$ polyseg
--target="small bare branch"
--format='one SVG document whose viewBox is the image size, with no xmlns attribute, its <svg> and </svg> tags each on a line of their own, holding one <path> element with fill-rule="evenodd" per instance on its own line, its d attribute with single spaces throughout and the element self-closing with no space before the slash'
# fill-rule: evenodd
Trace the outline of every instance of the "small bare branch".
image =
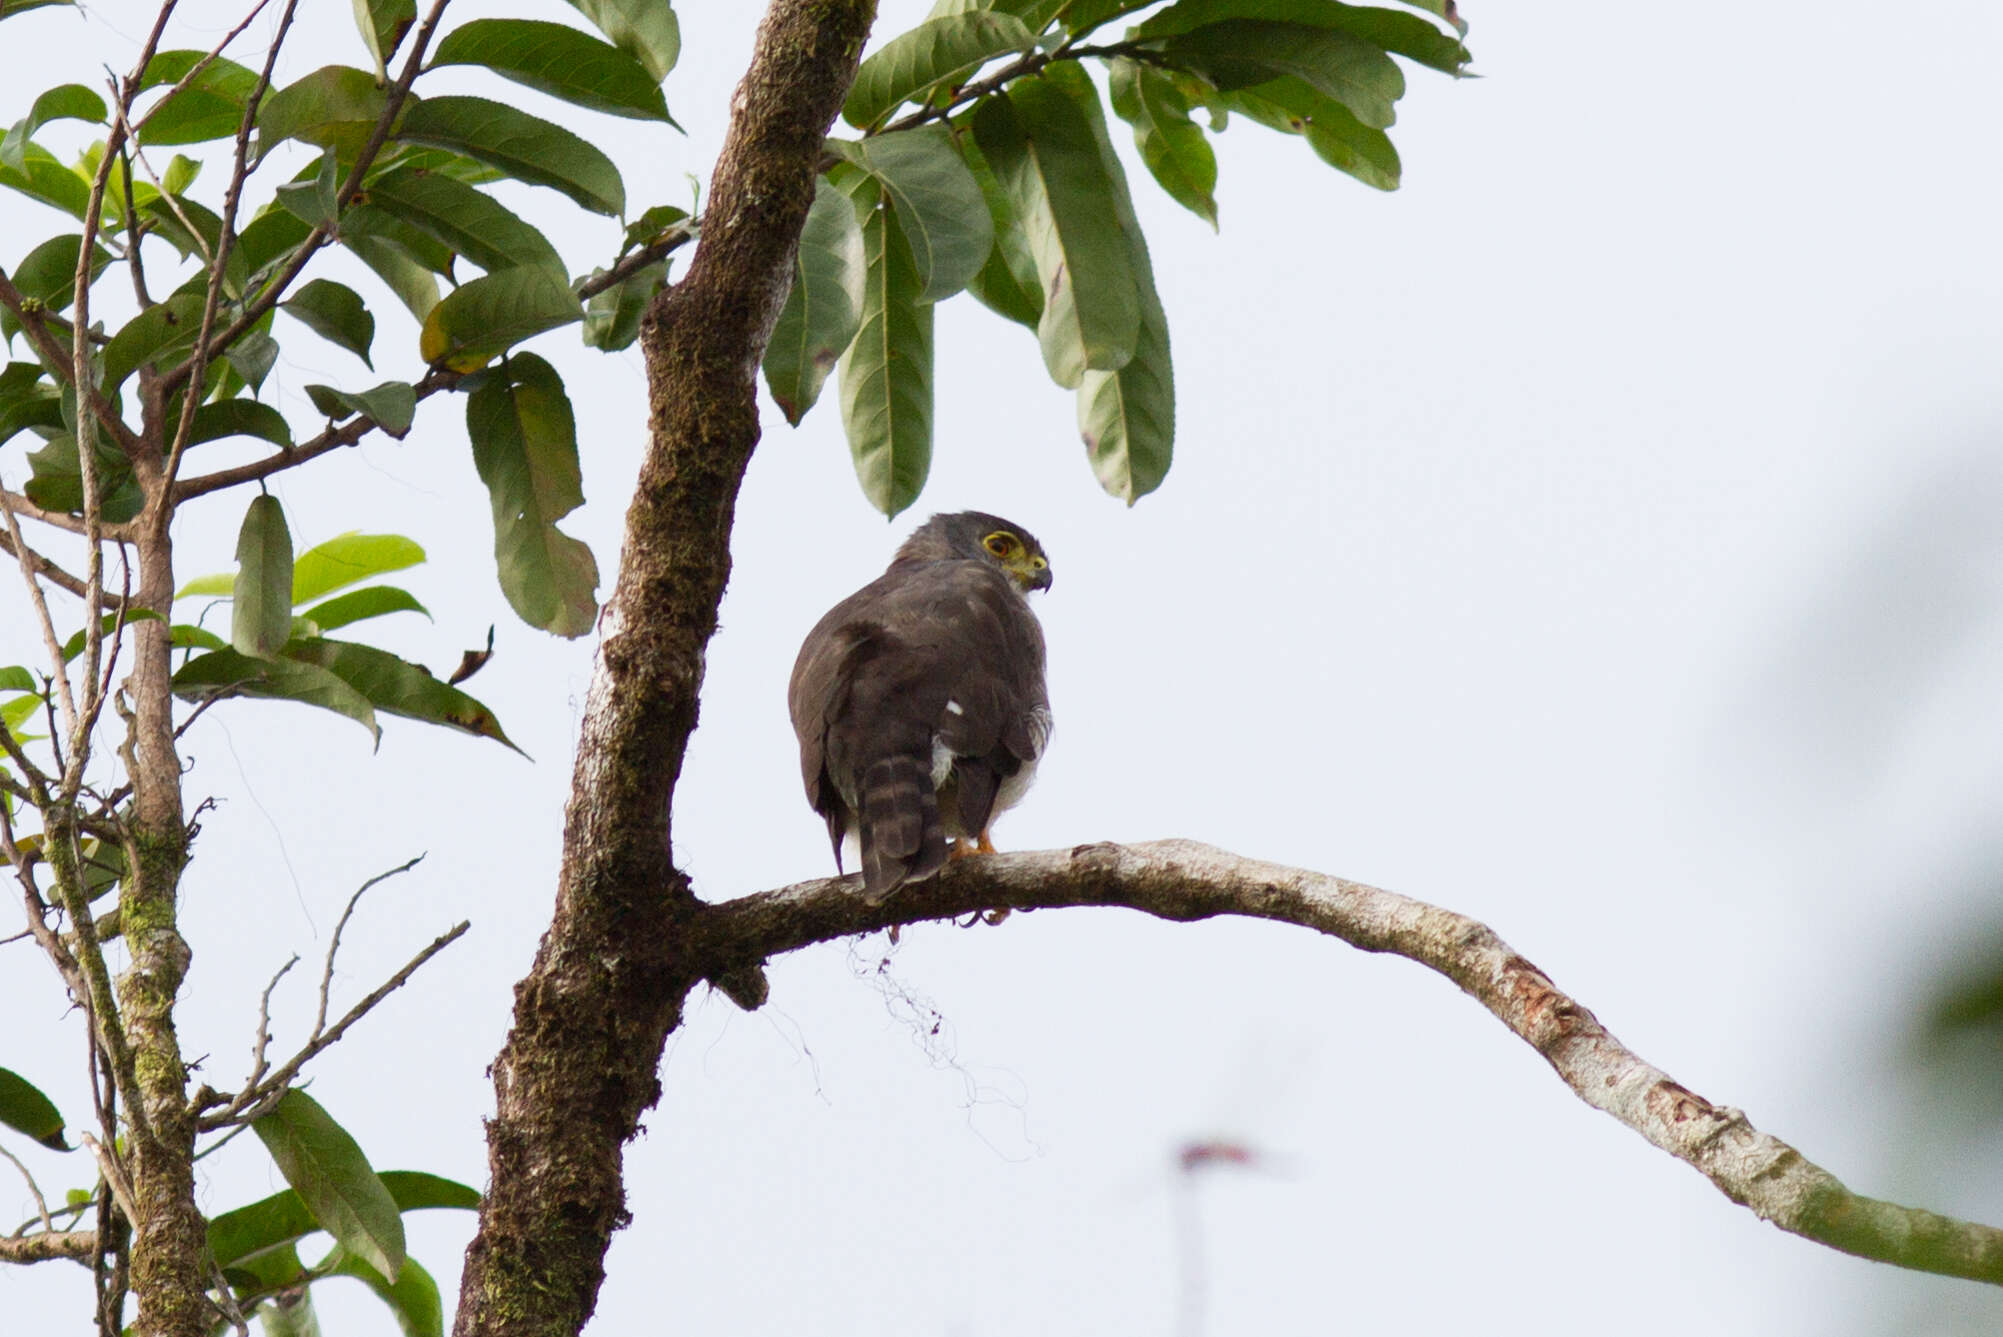
<svg viewBox="0 0 2003 1337">
<path fill-rule="evenodd" d="M 391 878 L 405 873 L 422 861 L 425 855 L 421 854 L 400 865 L 370 878 L 364 882 L 350 898 L 332 933 L 325 958 L 312 1037 L 316 1039 L 324 1033 L 336 958 L 343 933 L 362 897 L 374 887 Z"/>
<path fill-rule="evenodd" d="M 6 532 L 36 613 L 49 661 L 66 732 L 75 735 L 79 716 L 68 675 L 67 662 L 62 651 L 62 642 L 56 631 L 29 549 L 22 538 L 16 518 L 12 495 L 0 487 L 0 520 L 4 520 Z M 89 604 L 87 585 L 86 600 Z"/>
<path fill-rule="evenodd" d="M 37 1208 L 40 1223 L 45 1232 L 54 1233 L 55 1229 L 46 1200 L 28 1167 L 3 1146 L 0 1146 L 0 1155 L 13 1164 L 25 1182 Z"/>
<path fill-rule="evenodd" d="M 22 544 L 17 548 L 10 533 L 0 533 L 0 553 L 20 559 L 24 553 L 35 573 L 65 592 L 81 599 L 85 597 L 87 588 L 84 581 L 28 545 Z M 110 597 L 106 595 L 106 603 L 110 605 Z"/>
<path fill-rule="evenodd" d="M 820 879 L 711 906 L 696 922 L 692 946 L 711 978 L 752 967 L 771 955 L 857 933 L 988 910 L 1088 906 L 1122 906 L 1179 922 L 1232 914 L 1295 924 L 1341 939 L 1362 950 L 1403 956 L 1448 977 L 1536 1050 L 1579 1097 L 1700 1172 L 1729 1198 L 1780 1228 L 1841 1251 L 1913 1269 L 2003 1285 L 2003 1230 L 1864 1197 L 1778 1139 L 1753 1127 L 1743 1112 L 1706 1101 L 1627 1049 L 1584 1007 L 1487 927 L 1467 916 L 1325 874 L 1247 859 L 1192 842 L 1171 840 L 1131 846 L 1100 844 L 1055 851 L 984 856 L 952 862 L 933 883 L 900 889 L 886 904 L 871 908 L 859 894 L 860 877 Z"/>
<path fill-rule="evenodd" d="M 677 225 L 652 242 L 618 261 L 602 273 L 591 276 L 577 285 L 577 296 L 586 299 L 613 287 L 696 238 L 699 234 L 700 219 L 692 219 Z"/>
<path fill-rule="evenodd" d="M 469 931 L 470 921 L 461 921 L 426 947 L 382 985 L 359 1002 L 323 1033 L 317 1036 L 258 1086 L 241 1092 L 223 1110 L 199 1119 L 197 1127 L 200 1132 L 214 1131 L 242 1121 L 265 1102 L 281 1094 L 307 1062 L 343 1038 L 347 1030 L 414 975 L 428 961 Z"/>
<path fill-rule="evenodd" d="M 80 1133 L 79 1139 L 94 1157 L 115 1202 L 128 1221 L 138 1222 L 145 1219 L 135 1211 L 134 1197 L 129 1180 L 122 1165 L 97 1138 L 88 1133 Z"/>
<path fill-rule="evenodd" d="M 192 498 L 266 478 L 301 465 L 333 450 L 355 444 L 380 425 L 371 417 L 358 415 L 340 424 L 333 424 L 310 440 L 249 463 L 177 482 L 172 490 L 175 505 Z M 439 392 L 455 388 L 463 378 L 463 373 L 434 368 L 412 387 L 419 403 Z"/>
<path fill-rule="evenodd" d="M 270 1038 L 269 1026 L 270 1002 L 274 991 L 281 980 L 301 959 L 295 954 L 275 973 L 262 992 L 260 999 L 258 1022 L 253 1051 L 253 1072 L 247 1085 L 255 1086 L 268 1071 L 267 1051 Z"/>
</svg>

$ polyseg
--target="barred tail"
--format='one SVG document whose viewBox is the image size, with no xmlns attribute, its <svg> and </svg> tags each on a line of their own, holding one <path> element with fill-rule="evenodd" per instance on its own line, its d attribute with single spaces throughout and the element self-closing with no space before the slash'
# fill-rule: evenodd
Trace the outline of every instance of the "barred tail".
<svg viewBox="0 0 2003 1337">
<path fill-rule="evenodd" d="M 929 769 L 919 755 L 899 754 L 878 759 L 863 768 L 860 790 L 860 835 L 866 899 L 872 904 L 879 903 L 901 883 L 929 878 L 945 864 L 947 853 L 945 834 Z"/>
</svg>

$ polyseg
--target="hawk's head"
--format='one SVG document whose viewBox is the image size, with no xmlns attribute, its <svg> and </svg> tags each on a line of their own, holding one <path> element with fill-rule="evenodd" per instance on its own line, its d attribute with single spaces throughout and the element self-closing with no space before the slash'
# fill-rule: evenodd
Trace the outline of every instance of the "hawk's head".
<svg viewBox="0 0 2003 1337">
<path fill-rule="evenodd" d="M 1000 568 L 1023 592 L 1048 589 L 1053 583 L 1049 563 L 1039 542 L 1027 530 L 995 515 L 976 511 L 937 514 L 916 530 L 898 550 L 896 561 L 982 560 Z"/>
</svg>

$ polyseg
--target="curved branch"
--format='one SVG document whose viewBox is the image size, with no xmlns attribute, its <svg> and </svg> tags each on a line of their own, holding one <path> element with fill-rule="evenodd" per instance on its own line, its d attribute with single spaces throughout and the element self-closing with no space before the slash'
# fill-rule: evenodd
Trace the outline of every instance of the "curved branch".
<svg viewBox="0 0 2003 1337">
<path fill-rule="evenodd" d="M 1401 955 L 1448 977 L 1545 1058 L 1576 1095 L 1700 1172 L 1726 1196 L 1782 1229 L 1847 1253 L 1912 1269 L 2003 1285 L 2003 1230 L 1859 1195 L 1789 1145 L 1755 1128 L 1741 1111 L 1710 1103 L 1627 1049 L 1592 1014 L 1486 926 L 1464 915 L 1341 878 L 1238 856 L 1193 842 L 1174 840 L 1130 846 L 1095 844 L 1064 850 L 990 856 L 952 862 L 932 884 L 904 888 L 880 907 L 862 900 L 859 877 L 819 879 L 710 906 L 696 927 L 697 951 L 710 978 L 740 975 L 775 954 L 874 929 L 987 911 L 1075 906 L 1118 906 L 1181 922 L 1233 914 L 1301 925 L 1368 951 Z"/>
</svg>

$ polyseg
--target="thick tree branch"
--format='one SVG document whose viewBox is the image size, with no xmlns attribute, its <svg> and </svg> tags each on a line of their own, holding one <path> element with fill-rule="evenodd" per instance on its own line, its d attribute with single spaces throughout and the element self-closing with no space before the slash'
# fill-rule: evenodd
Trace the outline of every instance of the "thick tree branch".
<svg viewBox="0 0 2003 1337">
<path fill-rule="evenodd" d="M 1190 841 L 1163 841 L 1131 846 L 1096 844 L 1065 850 L 989 856 L 951 863 L 934 883 L 902 889 L 882 906 L 871 907 L 861 898 L 859 877 L 821 879 L 716 905 L 700 917 L 695 947 L 711 979 L 743 971 L 785 951 L 870 930 L 989 911 L 1076 906 L 1119 906 L 1181 922 L 1232 914 L 1301 925 L 1368 951 L 1401 955 L 1448 977 L 1542 1055 L 1575 1094 L 1705 1175 L 1726 1196 L 1782 1229 L 1847 1253 L 1912 1269 L 2003 1285 L 2003 1230 L 1858 1195 L 1786 1143 L 1753 1127 L 1742 1111 L 1706 1101 L 1627 1049 L 1587 1010 L 1485 925 L 1463 915 L 1339 877 L 1244 858 Z"/>
<path fill-rule="evenodd" d="M 774 0 L 761 25 L 712 183 L 701 240 L 684 281 L 659 296 L 641 330 L 649 377 L 650 441 L 628 516 L 620 572 L 605 610 L 568 805 L 557 907 L 531 973 L 518 986 L 514 1026 L 493 1069 L 498 1109 L 488 1128 L 491 1185 L 466 1262 L 456 1334 L 572 1337 L 594 1310 L 610 1236 L 625 1220 L 620 1150 L 658 1094 L 658 1058 L 693 981 L 680 930 L 699 907 L 669 855 L 669 805 L 695 719 L 706 650 L 730 568 L 729 540 L 738 488 L 759 434 L 755 372 L 788 290 L 827 129 L 843 102 L 874 14 L 874 0 Z"/>
<path fill-rule="evenodd" d="M 87 1263 L 95 1252 L 97 1241 L 96 1231 L 83 1230 L 79 1231 L 44 1232 L 24 1236 L 0 1238 L 0 1263 L 26 1264 L 63 1259 Z"/>
</svg>

